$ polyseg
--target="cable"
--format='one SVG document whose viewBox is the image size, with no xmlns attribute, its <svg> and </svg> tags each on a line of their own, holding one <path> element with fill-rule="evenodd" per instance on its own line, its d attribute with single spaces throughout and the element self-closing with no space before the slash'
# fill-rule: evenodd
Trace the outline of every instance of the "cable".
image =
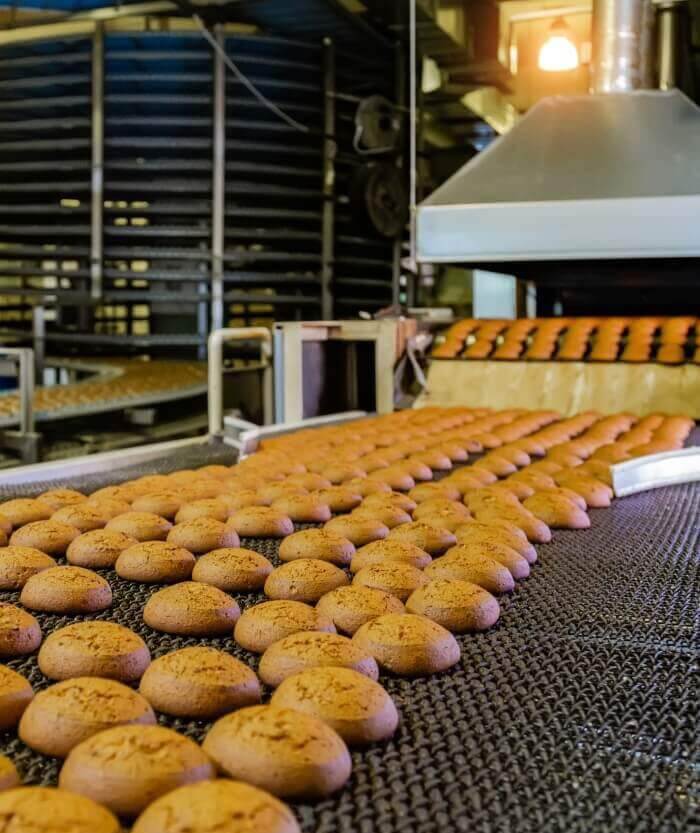
<svg viewBox="0 0 700 833">
<path fill-rule="evenodd" d="M 282 110 L 257 89 L 253 83 L 247 78 L 228 55 L 217 40 L 208 29 L 199 15 L 193 12 L 192 17 L 203 36 L 214 50 L 222 59 L 228 68 L 245 87 L 249 90 L 252 95 L 273 112 L 282 120 L 292 127 L 304 133 L 310 133 L 309 127 L 297 121 Z"/>
</svg>

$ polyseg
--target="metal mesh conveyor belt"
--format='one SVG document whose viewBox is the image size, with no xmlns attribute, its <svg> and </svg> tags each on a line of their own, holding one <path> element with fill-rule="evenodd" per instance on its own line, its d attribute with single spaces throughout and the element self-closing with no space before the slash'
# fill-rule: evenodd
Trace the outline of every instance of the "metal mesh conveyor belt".
<svg viewBox="0 0 700 833">
<path fill-rule="evenodd" d="M 552 543 L 538 548 L 540 558 L 529 579 L 520 583 L 512 597 L 502 599 L 502 618 L 488 633 L 458 637 L 464 654 L 458 667 L 442 675 L 412 681 L 383 675 L 381 679 L 398 704 L 403 721 L 393 740 L 353 754 L 354 769 L 351 781 L 335 798 L 295 808 L 306 833 L 444 833 L 448 831 L 568 833 L 652 831 L 659 833 L 688 830 L 698 808 L 699 698 L 692 672 L 697 672 L 700 529 L 700 486 L 696 484 L 649 492 L 616 501 L 611 509 L 591 510 L 592 529 L 582 532 L 557 532 Z M 200 641 L 158 634 L 141 623 L 141 609 L 156 587 L 122 581 L 111 571 L 104 571 L 114 590 L 114 608 L 96 617 L 115 620 L 139 632 L 155 656 Z M 126 471 L 62 484 L 90 489 L 149 471 L 162 471 L 230 459 L 231 451 L 207 446 Z M 60 763 L 31 752 L 11 733 L 0 734 L 0 751 L 11 755 L 29 783 L 55 783 Z M 8 662 L 40 689 L 48 684 L 33 657 Z M 209 724 L 161 717 L 161 721 L 201 741 Z M 231 639 L 207 640 L 256 667 L 257 658 L 239 648 Z M 242 543 L 276 559 L 277 543 L 245 538 Z M 45 632 L 72 622 L 74 618 L 38 614 Z M 243 608 L 261 599 L 252 594 L 238 597 Z M 43 483 L 21 491 L 31 495 L 52 484 Z M 0 593 L 0 600 L 17 602 L 17 593 Z"/>
</svg>

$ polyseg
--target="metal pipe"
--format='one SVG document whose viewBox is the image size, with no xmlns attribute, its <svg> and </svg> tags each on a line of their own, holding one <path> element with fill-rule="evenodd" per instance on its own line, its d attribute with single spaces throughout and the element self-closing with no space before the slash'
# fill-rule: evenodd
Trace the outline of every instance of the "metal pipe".
<svg viewBox="0 0 700 833">
<path fill-rule="evenodd" d="M 103 222 L 104 200 L 104 28 L 102 23 L 96 23 L 92 41 L 92 151 L 91 196 L 91 252 L 90 257 L 91 297 L 99 300 L 102 295 L 103 273 Z"/>
<path fill-rule="evenodd" d="M 409 200 L 410 218 L 410 254 L 411 268 L 414 272 L 416 268 L 416 215 L 417 193 L 417 68 L 417 47 L 416 0 L 409 0 L 409 83 L 410 135 L 409 160 L 410 176 L 410 196 Z"/>
<path fill-rule="evenodd" d="M 648 65 L 650 61 L 650 39 L 644 32 L 648 17 L 647 6 L 651 0 L 593 0 L 593 53 L 591 91 L 595 93 L 612 93 L 632 91 L 643 87 L 644 79 L 649 77 Z"/>
<path fill-rule="evenodd" d="M 322 219 L 321 285 L 322 319 L 332 320 L 334 303 L 333 292 L 335 216 L 335 159 L 337 148 L 335 137 L 336 126 L 335 122 L 336 108 L 334 93 L 336 84 L 335 53 L 333 41 L 326 37 L 323 41 L 324 138 L 323 143 L 323 175 L 322 190 L 323 196 Z"/>
<path fill-rule="evenodd" d="M 249 341 L 253 340 L 261 342 L 261 361 L 265 367 L 263 371 L 263 404 L 265 425 L 270 423 L 272 412 L 272 382 L 270 362 L 272 351 L 272 339 L 270 331 L 265 327 L 252 327 L 248 328 L 226 328 L 213 331 L 209 336 L 208 343 L 208 409 L 209 435 L 219 434 L 223 427 L 223 344 L 232 341 Z"/>
<path fill-rule="evenodd" d="M 671 2 L 658 5 L 657 20 L 657 49 L 658 71 L 658 87 L 663 90 L 668 90 L 678 87 L 681 50 L 682 21 L 680 16 L 686 12 L 686 4 L 679 2 Z"/>
<path fill-rule="evenodd" d="M 219 51 L 214 50 L 212 58 L 213 62 L 213 99 L 212 196 L 211 237 L 212 243 L 211 286 L 211 329 L 215 330 L 224 327 L 224 257 L 225 235 L 225 158 L 226 136 L 226 69 L 223 57 Z M 224 49 L 223 28 L 218 23 L 214 32 L 217 43 Z"/>
<path fill-rule="evenodd" d="M 34 362 L 35 368 L 34 372 L 35 380 L 38 384 L 42 385 L 45 365 L 45 337 L 46 333 L 45 320 L 45 307 L 41 304 L 37 304 L 32 309 L 32 331 L 34 355 Z"/>
<path fill-rule="evenodd" d="M 398 42 L 395 47 L 394 71 L 395 75 L 395 92 L 397 108 L 403 114 L 406 110 L 405 62 L 402 43 Z M 401 262 L 404 235 L 403 232 L 394 240 L 392 256 L 392 306 L 399 306 L 401 301 L 401 277 L 402 273 Z M 402 130 L 400 134 L 401 151 L 396 163 L 399 168 L 403 170 L 405 163 L 405 134 Z M 402 117 L 402 124 L 406 119 Z"/>
</svg>

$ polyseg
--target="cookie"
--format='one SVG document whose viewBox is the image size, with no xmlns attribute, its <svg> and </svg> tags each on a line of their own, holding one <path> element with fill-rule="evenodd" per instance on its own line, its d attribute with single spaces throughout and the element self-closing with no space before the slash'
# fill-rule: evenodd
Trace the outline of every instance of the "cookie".
<svg viewBox="0 0 700 833">
<path fill-rule="evenodd" d="M 290 518 L 293 522 L 310 523 L 321 523 L 331 519 L 331 510 L 328 504 L 314 494 L 285 495 L 277 499 L 272 504 L 272 508 Z"/>
<path fill-rule="evenodd" d="M 19 726 L 19 736 L 31 748 L 43 754 L 55 757 L 65 757 L 72 748 L 93 735 L 115 726 L 135 724 L 141 727 L 157 722 L 152 708 L 142 696 L 128 687 L 116 681 L 102 678 L 84 677 L 62 681 L 51 686 L 38 693 L 23 713 Z"/>
<path fill-rule="evenodd" d="M 344 485 L 338 485 L 310 493 L 327 505 L 332 513 L 339 514 L 349 512 L 358 507 L 362 503 L 362 498 L 357 489 Z"/>
<path fill-rule="evenodd" d="M 336 517 L 324 524 L 324 529 L 350 540 L 354 546 L 359 547 L 376 540 L 386 538 L 389 534 L 389 528 L 378 519 L 364 515 L 358 515 L 354 514 Z"/>
<path fill-rule="evenodd" d="M 360 746 L 387 739 L 392 736 L 398 725 L 398 713 L 392 699 L 380 684 L 351 668 L 320 666 L 305 670 L 282 681 L 272 696 L 270 705 L 295 710 L 319 719 L 336 731 L 349 746 Z"/>
<path fill-rule="evenodd" d="M 382 590 L 360 585 L 352 584 L 351 586 L 341 587 L 323 596 L 317 604 L 316 609 L 331 621 L 338 630 L 351 635 L 362 625 L 374 618 L 389 613 L 400 613 L 404 612 L 404 606 L 399 598 Z"/>
<path fill-rule="evenodd" d="M 226 525 L 227 531 L 233 530 L 243 537 L 282 538 L 294 532 L 294 526 L 291 518 L 278 510 L 265 506 L 249 506 L 236 511 L 231 515 Z"/>
<path fill-rule="evenodd" d="M 51 521 L 68 525 L 74 527 L 81 533 L 103 528 L 110 518 L 103 516 L 96 507 L 83 502 L 77 505 L 72 505 L 66 506 L 56 511 L 51 517 Z"/>
<path fill-rule="evenodd" d="M 221 779 L 201 782 L 179 788 L 165 795 L 147 807 L 132 828 L 132 833 L 210 833 L 217 831 L 224 833 L 300 833 L 300 829 L 292 812 L 287 806 L 268 793 L 242 782 Z"/>
<path fill-rule="evenodd" d="M 422 571 L 405 563 L 394 561 L 393 562 L 375 563 L 361 569 L 353 576 L 353 585 L 368 587 L 381 590 L 395 596 L 402 601 L 406 600 L 415 589 L 428 581 Z"/>
<path fill-rule="evenodd" d="M 336 667 L 349 668 L 376 681 L 378 677 L 378 670 L 375 659 L 364 652 L 347 638 L 333 633 L 313 632 L 303 632 L 290 635 L 274 643 L 266 650 L 261 659 L 258 671 L 263 682 L 270 686 L 275 687 L 289 677 L 311 668 L 322 667 Z"/>
<path fill-rule="evenodd" d="M 20 597 L 20 603 L 31 610 L 69 614 L 93 613 L 109 608 L 112 603 L 112 590 L 107 581 L 95 572 L 76 566 L 58 566 L 43 571 L 29 578 L 22 590 Z"/>
<path fill-rule="evenodd" d="M 131 630 L 116 623 L 104 621 L 86 621 L 65 626 L 48 635 L 38 654 L 38 665 L 43 674 L 50 679 L 61 681 L 76 677 L 102 677 L 130 683 L 139 679 L 151 661 L 150 653 L 144 641 Z"/>
<path fill-rule="evenodd" d="M 602 481 L 583 473 L 579 474 L 574 470 L 564 470 L 555 474 L 555 479 L 558 484 L 571 490 L 582 496 L 589 507 L 602 508 L 610 505 L 614 495 L 612 488 Z"/>
<path fill-rule="evenodd" d="M 90 497 L 85 502 L 85 506 L 92 508 L 108 521 L 117 516 L 130 511 L 130 504 L 123 500 L 105 497 L 101 498 Z"/>
<path fill-rule="evenodd" d="M 390 493 L 392 490 L 390 485 L 375 479 L 365 478 L 358 478 L 346 482 L 344 486 L 351 489 L 362 497 L 365 497 L 371 494 L 385 493 Z"/>
<path fill-rule="evenodd" d="M 174 525 L 167 535 L 167 542 L 171 545 L 185 549 L 194 554 L 201 554 L 217 549 L 229 547 L 237 547 L 241 544 L 238 533 L 229 525 L 215 519 L 206 517 L 200 517 Z"/>
<path fill-rule="evenodd" d="M 6 666 L 0 664 L 0 731 L 6 730 L 15 727 L 34 695 L 32 687 L 28 680 L 23 676 Z M 0 782 L 2 774 L 0 769 Z M 0 784 L 0 789 L 4 788 Z"/>
<path fill-rule="evenodd" d="M 527 578 L 530 574 L 529 562 L 516 551 L 505 544 L 496 540 L 488 541 L 483 540 L 466 544 L 458 544 L 448 550 L 444 557 L 447 558 L 455 556 L 470 555 L 474 554 L 490 558 L 507 568 L 515 580 L 520 580 Z"/>
<path fill-rule="evenodd" d="M 113 567 L 121 552 L 137 543 L 136 539 L 122 533 L 99 529 L 81 534 L 71 542 L 66 552 L 66 559 L 71 565 L 94 569 L 101 569 Z"/>
<path fill-rule="evenodd" d="M 397 471 L 408 474 L 415 483 L 433 481 L 433 471 L 429 465 L 414 457 L 409 457 L 397 463 L 394 467 Z M 407 491 L 413 486 L 403 490 Z"/>
<path fill-rule="evenodd" d="M 150 542 L 136 543 L 126 549 L 120 554 L 114 566 L 117 573 L 121 578 L 142 583 L 174 583 L 189 579 L 196 562 L 194 555 L 189 551 L 168 541 L 148 541 Z"/>
<path fill-rule="evenodd" d="M 456 536 L 448 530 L 436 527 L 420 520 L 399 526 L 390 532 L 390 539 L 411 543 L 424 550 L 432 556 L 439 555 L 456 544 Z"/>
<path fill-rule="evenodd" d="M 30 523 L 41 521 L 48 520 L 53 513 L 54 509 L 50 502 L 45 502 L 38 498 L 34 499 L 20 498 L 3 502 L 0 506 L 0 514 L 16 529 Z"/>
<path fill-rule="evenodd" d="M 493 559 L 470 550 L 465 547 L 465 550 L 436 559 L 425 570 L 426 577 L 430 580 L 441 578 L 458 579 L 471 582 L 478 585 L 492 593 L 505 593 L 512 592 L 514 588 L 514 579 L 508 568 Z"/>
<path fill-rule="evenodd" d="M 452 634 L 440 625 L 423 616 L 407 613 L 405 614 L 387 614 L 371 620 L 360 627 L 354 635 L 353 640 L 364 650 L 374 656 L 380 666 L 394 673 L 407 676 L 427 675 L 445 670 L 459 662 L 461 654 L 459 646 Z"/>
<path fill-rule="evenodd" d="M 321 475 L 335 485 L 339 485 L 355 478 L 367 476 L 366 470 L 356 463 L 347 463 L 337 462 L 329 465 L 321 471 Z"/>
<path fill-rule="evenodd" d="M 141 680 L 139 691 L 157 711 L 174 716 L 201 719 L 212 719 L 239 708 L 259 703 L 261 699 L 260 684 L 254 671 L 227 653 L 207 646 L 195 646 L 181 649 L 157 658 L 146 670 Z"/>
<path fill-rule="evenodd" d="M 0 819 L 8 833 L 28 833 L 36 831 L 64 831 L 72 833 L 120 833 L 121 829 L 120 823 L 110 811 L 91 800 L 64 790 L 51 787 L 26 786 L 0 792 Z M 7 820 L 9 826 L 5 827 L 4 820 Z"/>
<path fill-rule="evenodd" d="M 410 543 L 389 539 L 375 541 L 360 548 L 353 557 L 350 567 L 352 573 L 357 573 L 362 569 L 371 565 L 395 562 L 407 564 L 414 568 L 421 570 L 425 568 L 432 560 L 431 556 L 423 550 Z"/>
<path fill-rule="evenodd" d="M 46 491 L 38 495 L 38 499 L 50 505 L 55 512 L 65 506 L 76 505 L 87 500 L 87 496 L 76 490 L 64 488 L 59 488 Z"/>
<path fill-rule="evenodd" d="M 456 579 L 435 579 L 415 591 L 406 602 L 406 612 L 427 617 L 453 633 L 461 633 L 486 630 L 494 625 L 500 616 L 500 607 L 496 598 L 490 593 L 474 583 Z"/>
<path fill-rule="evenodd" d="M 246 609 L 236 624 L 234 631 L 234 639 L 242 648 L 257 653 L 263 653 L 272 643 L 292 634 L 305 631 L 335 632 L 333 621 L 320 610 L 299 602 L 281 600 L 265 602 Z"/>
<path fill-rule="evenodd" d="M 391 490 L 407 492 L 416 485 L 414 478 L 408 471 L 396 465 L 372 471 L 369 475 L 367 479 L 385 483 Z"/>
<path fill-rule="evenodd" d="M 552 528 L 577 529 L 585 529 L 590 527 L 590 519 L 587 513 L 569 499 L 553 492 L 539 492 L 526 500 L 523 505 L 529 511 L 548 526 Z"/>
<path fill-rule="evenodd" d="M 214 586 L 226 592 L 260 590 L 264 585 L 265 581 L 273 569 L 273 565 L 263 556 L 253 550 L 237 547 L 230 547 L 213 550 L 197 560 L 192 573 L 192 580 Z"/>
<path fill-rule="evenodd" d="M 180 492 L 173 490 L 165 489 L 143 495 L 135 499 L 132 505 L 132 509 L 137 512 L 142 513 L 154 514 L 162 517 L 170 521 L 174 519 L 181 506 L 186 502 L 186 496 Z"/>
<path fill-rule="evenodd" d="M 355 552 L 355 547 L 350 540 L 325 528 L 303 530 L 286 537 L 281 543 L 279 549 L 279 559 L 284 562 L 289 562 L 299 559 L 317 559 L 341 566 L 348 566 Z"/>
<path fill-rule="evenodd" d="M 318 490 L 327 488 L 333 485 L 329 479 L 316 473 L 307 472 L 291 474 L 287 479 L 287 483 L 294 485 L 300 486 L 310 491 Z"/>
<path fill-rule="evenodd" d="M 233 598 L 217 588 L 207 584 L 195 582 L 182 582 L 160 590 L 150 597 L 143 610 L 143 621 L 155 630 L 167 633 L 191 636 L 213 636 L 230 634 L 240 615 L 239 606 Z"/>
<path fill-rule="evenodd" d="M 0 548 L 0 590 L 20 590 L 31 576 L 42 571 L 56 566 L 54 559 L 33 547 L 10 546 L 8 547 Z"/>
<path fill-rule="evenodd" d="M 15 530 L 10 537 L 10 545 L 33 548 L 52 556 L 62 556 L 73 539 L 80 534 L 76 528 L 67 524 L 52 520 L 47 520 L 29 523 Z"/>
<path fill-rule="evenodd" d="M 362 505 L 351 513 L 350 519 L 367 518 L 381 522 L 390 530 L 402 524 L 411 522 L 411 515 L 399 507 L 388 504 L 383 505 L 367 507 Z"/>
<path fill-rule="evenodd" d="M 16 768 L 12 761 L 4 755 L 0 754 L 0 792 L 20 786 L 20 778 Z M 2 697 L 0 693 L 0 702 Z"/>
<path fill-rule="evenodd" d="M 520 504 L 511 506 L 493 507 L 476 510 L 474 519 L 487 523 L 506 522 L 519 528 L 524 532 L 530 542 L 535 543 L 548 543 L 552 536 L 549 526 L 524 507 Z"/>
<path fill-rule="evenodd" d="M 228 506 L 225 500 L 220 497 L 197 500 L 183 504 L 178 510 L 175 516 L 175 523 L 179 524 L 201 518 L 209 518 L 223 523 L 227 520 L 232 510 Z"/>
<path fill-rule="evenodd" d="M 459 544 L 477 544 L 481 542 L 493 542 L 505 545 L 516 551 L 520 555 L 531 565 L 537 560 L 537 552 L 522 531 L 516 527 L 510 527 L 505 523 L 487 523 L 474 520 L 470 520 L 464 524 L 458 527 L 455 533 Z"/>
<path fill-rule="evenodd" d="M 417 507 L 417 503 L 408 495 L 398 492 L 392 492 L 388 493 L 376 493 L 367 496 L 363 499 L 361 509 L 367 509 L 382 508 L 388 506 L 392 506 L 402 510 L 409 514 L 415 511 Z"/>
<path fill-rule="evenodd" d="M 156 799 L 178 787 L 213 778 L 215 773 L 213 765 L 207 756 L 194 741 L 170 729 L 160 726 L 127 726 L 108 729 L 86 739 L 72 749 L 64 762 L 59 775 L 59 787 L 97 802 L 121 817 L 134 818 Z"/>
<path fill-rule="evenodd" d="M 443 480 L 444 481 L 422 483 L 413 488 L 408 494 L 411 499 L 418 504 L 436 499 L 456 501 L 461 500 L 461 492 L 457 487 Z"/>
<path fill-rule="evenodd" d="M 220 770 L 232 778 L 241 780 L 281 797 L 306 798 L 319 798 L 330 794 L 341 788 L 350 777 L 352 765 L 347 746 L 335 731 L 318 718 L 295 710 L 267 705 L 248 707 L 227 715 L 215 723 L 204 740 L 203 748 Z"/>
<path fill-rule="evenodd" d="M 296 559 L 273 570 L 266 580 L 264 587 L 265 595 L 272 599 L 285 599 L 313 603 L 319 600 L 325 593 L 349 583 L 347 575 L 339 568 L 328 562 L 316 559 Z"/>
<path fill-rule="evenodd" d="M 0 602 L 0 657 L 13 657 L 33 653 L 40 645 L 42 638 L 40 626 L 36 619 L 28 613 L 20 608 L 5 602 Z"/>
<path fill-rule="evenodd" d="M 109 531 L 121 532 L 142 542 L 144 541 L 165 540 L 172 527 L 171 523 L 164 518 L 153 513 L 138 511 L 130 511 L 109 520 L 105 528 Z"/>
</svg>

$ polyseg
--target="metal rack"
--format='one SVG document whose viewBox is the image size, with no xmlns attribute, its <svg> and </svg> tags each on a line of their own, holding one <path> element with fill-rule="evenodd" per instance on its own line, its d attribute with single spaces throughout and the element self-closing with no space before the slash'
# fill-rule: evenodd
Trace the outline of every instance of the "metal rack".
<svg viewBox="0 0 700 833">
<path fill-rule="evenodd" d="M 279 120 L 244 88 L 198 31 L 180 27 L 168 32 L 166 19 L 156 32 L 121 23 L 79 23 L 77 36 L 68 23 L 43 28 L 40 39 L 0 46 L 0 174 L 0 293 L 5 296 L 0 316 L 1 329 L 26 333 L 31 328 L 33 306 L 44 310 L 46 344 L 83 350 L 89 345 L 112 352 L 143 350 L 204 355 L 208 331 L 221 326 L 268 324 L 275 320 L 344 316 L 385 306 L 393 298 L 394 242 L 357 232 L 347 204 L 348 167 L 362 160 L 352 158 L 352 113 L 357 104 L 335 94 L 349 92 L 355 96 L 392 90 L 393 55 L 378 69 L 384 57 L 337 54 L 331 40 L 302 41 L 216 29 L 216 37 L 226 52 L 265 95 L 309 129 L 303 133 Z"/>
</svg>

